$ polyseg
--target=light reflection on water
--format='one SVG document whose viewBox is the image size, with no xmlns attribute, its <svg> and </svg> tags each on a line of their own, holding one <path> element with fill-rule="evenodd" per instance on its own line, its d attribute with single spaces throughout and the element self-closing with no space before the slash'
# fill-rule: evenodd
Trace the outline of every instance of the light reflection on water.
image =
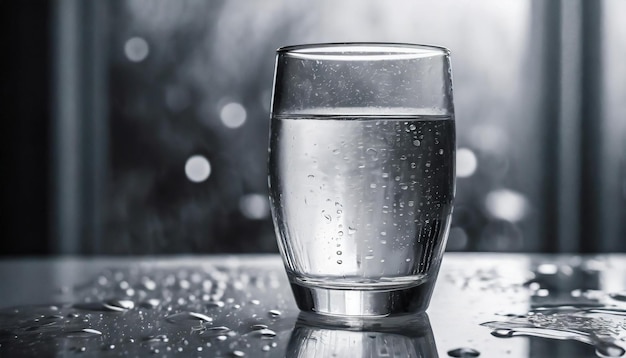
<svg viewBox="0 0 626 358">
<path fill-rule="evenodd" d="M 607 270 L 604 260 L 589 259 L 581 260 L 578 256 L 566 260 L 542 261 L 531 264 L 530 278 L 521 285 L 528 290 L 529 309 L 525 312 L 510 312 L 504 320 L 489 321 L 480 324 L 491 329 L 491 334 L 497 338 L 531 337 L 529 355 L 579 356 L 596 354 L 601 357 L 622 357 L 626 352 L 626 306 L 620 292 L 611 292 L 602 287 L 603 276 L 619 274 L 617 272 Z M 562 344 L 557 341 L 579 342 L 590 346 L 567 344 Z"/>
</svg>

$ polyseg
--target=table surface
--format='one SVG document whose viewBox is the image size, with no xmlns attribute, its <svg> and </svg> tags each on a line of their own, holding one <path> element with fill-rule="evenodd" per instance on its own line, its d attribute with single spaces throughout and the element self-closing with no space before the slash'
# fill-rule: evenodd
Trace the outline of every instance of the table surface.
<svg viewBox="0 0 626 358">
<path fill-rule="evenodd" d="M 427 317 L 417 317 L 400 322 L 383 321 L 382 325 L 373 324 L 361 330 L 312 321 L 297 311 L 279 255 L 255 255 L 129 258 L 20 258 L 0 260 L 0 357 L 80 354 L 84 356 L 317 357 L 449 357 L 572 357 L 621 356 L 626 344 L 626 255 L 581 256 L 558 255 L 463 253 L 446 253 Z"/>
</svg>

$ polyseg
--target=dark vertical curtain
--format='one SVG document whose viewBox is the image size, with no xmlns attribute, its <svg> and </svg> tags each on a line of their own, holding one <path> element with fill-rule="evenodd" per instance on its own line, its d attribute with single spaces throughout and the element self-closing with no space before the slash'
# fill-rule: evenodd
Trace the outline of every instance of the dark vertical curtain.
<svg viewBox="0 0 626 358">
<path fill-rule="evenodd" d="M 0 255 L 46 254 L 50 252 L 48 229 L 48 209 L 50 193 L 48 180 L 51 168 L 49 164 L 49 131 L 51 127 L 50 102 L 51 49 L 50 36 L 50 14 L 53 3 L 49 1 L 40 2 L 30 1 L 1 1 L 0 6 L 0 36 L 3 50 L 0 61 L 0 70 L 2 74 L 0 85 L 0 101 L 2 117 L 0 121 L 0 142 L 1 148 L 0 175 L 1 205 L 0 214 Z"/>
</svg>

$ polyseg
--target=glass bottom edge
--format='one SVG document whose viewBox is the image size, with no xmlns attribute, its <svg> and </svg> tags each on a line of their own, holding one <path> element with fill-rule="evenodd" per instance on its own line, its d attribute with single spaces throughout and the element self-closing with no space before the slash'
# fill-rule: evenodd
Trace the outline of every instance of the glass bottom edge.
<svg viewBox="0 0 626 358">
<path fill-rule="evenodd" d="M 296 280 L 290 280 L 291 286 L 297 305 L 301 311 L 320 315 L 342 317 L 363 317 L 372 318 L 407 315 L 425 312 L 428 307 L 434 286 L 435 280 L 426 280 L 417 285 L 393 288 L 387 288 L 379 290 L 339 289 L 309 285 L 305 285 Z"/>
</svg>

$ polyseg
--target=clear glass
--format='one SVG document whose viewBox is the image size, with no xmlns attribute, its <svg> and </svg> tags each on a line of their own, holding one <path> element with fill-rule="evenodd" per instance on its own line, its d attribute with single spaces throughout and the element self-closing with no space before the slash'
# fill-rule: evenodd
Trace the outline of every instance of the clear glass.
<svg viewBox="0 0 626 358">
<path fill-rule="evenodd" d="M 449 50 L 440 47 L 406 44 L 347 43 L 293 46 L 279 49 L 277 55 L 271 113 L 269 180 L 271 208 L 280 250 L 297 304 L 301 310 L 336 316 L 383 316 L 422 312 L 427 308 L 437 276 L 449 230 L 455 189 L 455 128 Z"/>
</svg>

